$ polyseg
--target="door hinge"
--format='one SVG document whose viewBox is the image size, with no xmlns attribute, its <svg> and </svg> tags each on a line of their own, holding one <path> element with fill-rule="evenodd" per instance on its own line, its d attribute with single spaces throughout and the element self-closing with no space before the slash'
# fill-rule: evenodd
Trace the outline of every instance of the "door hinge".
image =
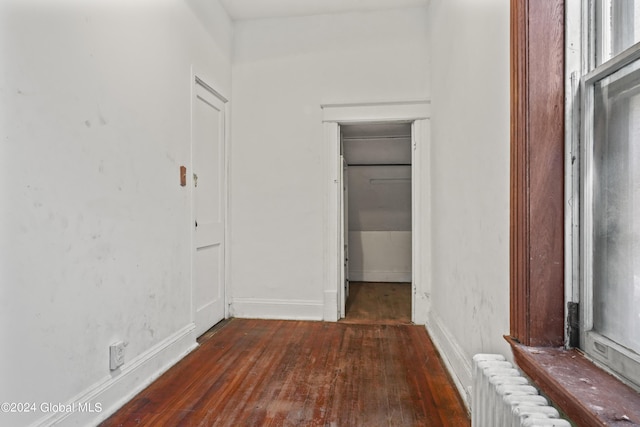
<svg viewBox="0 0 640 427">
<path fill-rule="evenodd" d="M 580 332 L 579 309 L 579 303 L 575 302 L 567 302 L 567 327 L 568 347 L 574 348 L 579 347 L 580 339 Z"/>
</svg>

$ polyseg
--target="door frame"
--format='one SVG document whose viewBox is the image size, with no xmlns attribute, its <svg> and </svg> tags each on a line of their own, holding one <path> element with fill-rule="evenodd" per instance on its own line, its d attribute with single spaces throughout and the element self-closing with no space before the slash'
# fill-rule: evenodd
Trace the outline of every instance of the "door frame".
<svg viewBox="0 0 640 427">
<path fill-rule="evenodd" d="M 342 183 L 340 179 L 340 125 L 347 124 L 387 122 L 412 122 L 412 316 L 412 322 L 419 324 L 426 323 L 431 289 L 430 276 L 431 259 L 430 234 L 430 143 L 430 101 L 425 100 L 398 102 L 335 104 L 325 104 L 321 106 L 323 114 L 324 141 L 326 148 L 325 180 L 326 184 L 325 211 L 325 244 L 324 250 L 325 258 L 324 321 L 338 321 L 346 303 L 341 298 L 341 293 L 344 261 L 341 257 L 344 237 L 340 227 L 340 219 L 344 214 L 341 206 L 342 192 Z"/>
<path fill-rule="evenodd" d="M 224 166 L 222 191 L 225 206 L 222 211 L 223 219 L 223 265 L 224 315 L 225 319 L 229 317 L 229 288 L 228 284 L 229 266 L 229 250 L 228 246 L 229 234 L 228 212 L 229 208 L 229 167 L 230 113 L 229 99 L 216 89 L 219 85 L 211 84 L 214 80 L 199 72 L 197 67 L 192 66 L 191 70 L 190 117 L 189 164 L 186 181 L 189 188 L 189 202 L 190 210 L 189 219 L 190 253 L 190 286 L 191 322 L 195 330 L 197 304 L 195 302 L 195 260 L 196 256 L 195 241 L 195 200 L 193 171 L 194 173 L 194 115 L 197 92 L 197 84 L 203 87 L 224 103 L 224 139 L 223 143 L 224 155 L 223 162 Z"/>
</svg>

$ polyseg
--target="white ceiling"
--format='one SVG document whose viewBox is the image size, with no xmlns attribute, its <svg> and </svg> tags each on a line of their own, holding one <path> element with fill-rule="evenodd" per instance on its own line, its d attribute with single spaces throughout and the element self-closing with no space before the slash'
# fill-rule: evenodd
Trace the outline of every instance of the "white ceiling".
<svg viewBox="0 0 640 427">
<path fill-rule="evenodd" d="M 410 7 L 428 6 L 430 0 L 221 0 L 221 2 L 233 20 L 240 20 L 311 15 L 351 12 Z"/>
</svg>

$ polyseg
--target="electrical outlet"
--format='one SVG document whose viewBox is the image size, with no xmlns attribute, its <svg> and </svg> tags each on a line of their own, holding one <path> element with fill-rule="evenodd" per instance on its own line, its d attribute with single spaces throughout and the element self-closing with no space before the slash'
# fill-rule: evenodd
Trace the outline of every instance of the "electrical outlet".
<svg viewBox="0 0 640 427">
<path fill-rule="evenodd" d="M 122 340 L 113 344 L 109 346 L 110 354 L 110 369 L 115 370 L 124 364 L 125 344 Z"/>
</svg>

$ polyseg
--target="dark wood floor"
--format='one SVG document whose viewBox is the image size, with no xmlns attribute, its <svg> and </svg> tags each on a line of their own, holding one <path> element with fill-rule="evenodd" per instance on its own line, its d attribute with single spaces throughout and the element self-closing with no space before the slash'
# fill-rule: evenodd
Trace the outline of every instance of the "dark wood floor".
<svg viewBox="0 0 640 427">
<path fill-rule="evenodd" d="M 350 323 L 381 324 L 411 324 L 411 283 L 393 283 L 351 282 L 349 295 L 346 306 L 345 317 L 341 322 Z"/>
<path fill-rule="evenodd" d="M 294 321 L 231 319 L 216 331 L 205 336 L 198 348 L 101 425 L 114 426 L 470 426 L 468 416 L 423 326 L 405 325 L 376 325 Z"/>
</svg>

